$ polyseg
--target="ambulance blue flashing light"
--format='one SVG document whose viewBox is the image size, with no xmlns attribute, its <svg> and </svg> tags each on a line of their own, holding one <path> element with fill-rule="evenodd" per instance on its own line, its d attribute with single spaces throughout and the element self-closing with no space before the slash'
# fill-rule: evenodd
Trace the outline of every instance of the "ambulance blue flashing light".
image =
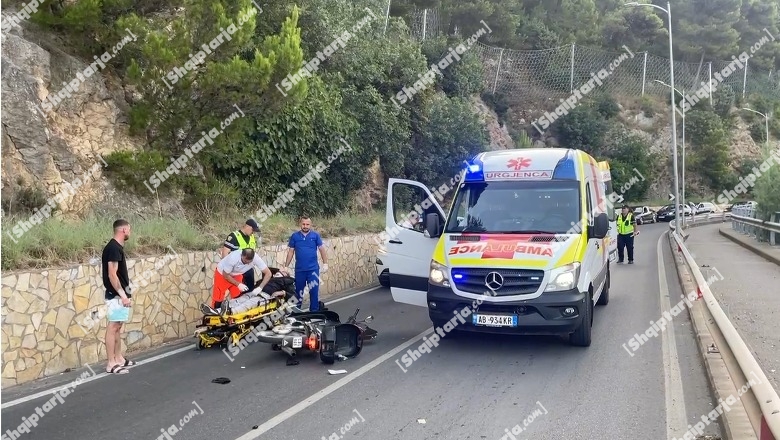
<svg viewBox="0 0 780 440">
<path fill-rule="evenodd" d="M 569 150 L 563 158 L 559 161 L 554 170 L 553 175 L 553 180 L 575 180 L 577 179 L 575 163 L 574 159 L 572 156 L 572 150 Z"/>
<path fill-rule="evenodd" d="M 479 159 L 475 158 L 469 163 L 467 163 L 467 168 L 465 178 L 464 180 L 467 182 L 484 182 L 484 177 L 483 162 Z"/>
</svg>

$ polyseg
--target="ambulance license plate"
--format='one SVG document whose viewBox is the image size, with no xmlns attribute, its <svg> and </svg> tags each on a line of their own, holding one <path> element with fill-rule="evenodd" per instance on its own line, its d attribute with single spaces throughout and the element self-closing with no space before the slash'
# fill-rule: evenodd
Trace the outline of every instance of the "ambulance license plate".
<svg viewBox="0 0 780 440">
<path fill-rule="evenodd" d="M 495 315 L 475 314 L 473 315 L 472 324 L 482 326 L 501 327 L 517 327 L 517 315 Z"/>
</svg>

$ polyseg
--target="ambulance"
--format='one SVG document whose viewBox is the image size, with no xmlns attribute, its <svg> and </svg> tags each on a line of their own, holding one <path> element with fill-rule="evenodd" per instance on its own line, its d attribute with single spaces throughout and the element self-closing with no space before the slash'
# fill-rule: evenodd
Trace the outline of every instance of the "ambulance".
<svg viewBox="0 0 780 440">
<path fill-rule="evenodd" d="M 402 179 L 389 179 L 386 218 L 388 235 L 385 239 L 385 261 L 388 266 L 392 297 L 396 302 L 426 307 L 433 325 L 446 329 L 458 313 L 462 318 L 453 331 L 511 334 L 547 334 L 567 336 L 571 345 L 589 347 L 595 305 L 607 305 L 609 300 L 610 270 L 608 241 L 609 219 L 605 209 L 608 186 L 604 184 L 602 168 L 595 159 L 583 151 L 563 148 L 545 148 L 491 151 L 480 153 L 468 162 L 454 190 L 455 194 L 449 212 L 445 213 L 429 189 L 423 183 Z M 402 203 L 409 203 L 409 194 L 415 194 L 417 203 L 402 226 L 397 216 Z M 436 194 L 443 200 L 441 190 L 435 189 Z"/>
</svg>

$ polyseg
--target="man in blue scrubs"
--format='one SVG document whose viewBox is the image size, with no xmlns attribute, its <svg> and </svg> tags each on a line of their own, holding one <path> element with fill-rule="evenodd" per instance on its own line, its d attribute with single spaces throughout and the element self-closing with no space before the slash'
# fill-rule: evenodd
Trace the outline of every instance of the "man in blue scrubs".
<svg viewBox="0 0 780 440">
<path fill-rule="evenodd" d="M 298 307 L 300 307 L 307 284 L 309 288 L 310 303 L 309 311 L 319 310 L 319 299 L 320 269 L 317 254 L 318 250 L 323 260 L 322 274 L 328 270 L 327 257 L 320 234 L 311 230 L 311 220 L 307 217 L 302 217 L 300 221 L 300 230 L 292 234 L 288 243 L 288 251 L 285 264 L 285 268 L 289 267 L 294 256 L 296 261 L 295 270 L 295 283 L 296 297 L 298 301 Z"/>
</svg>

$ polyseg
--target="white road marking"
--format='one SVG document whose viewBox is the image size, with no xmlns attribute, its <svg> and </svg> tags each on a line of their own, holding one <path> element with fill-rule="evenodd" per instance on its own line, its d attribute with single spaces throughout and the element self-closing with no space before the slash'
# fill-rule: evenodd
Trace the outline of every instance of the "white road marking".
<svg viewBox="0 0 780 440">
<path fill-rule="evenodd" d="M 355 297 L 369 292 L 382 288 L 382 286 L 377 286 L 373 288 L 372 288 L 362 291 L 340 298 L 324 303 L 327 305 L 333 304 L 341 301 Z"/>
<path fill-rule="evenodd" d="M 353 373 L 337 381 L 290 408 L 272 418 L 255 429 L 248 432 L 235 440 L 253 440 L 290 418 L 304 410 L 323 398 L 346 385 L 374 368 L 411 345 L 418 342 L 421 338 L 434 330 L 432 326 L 421 333 L 413 337 L 408 341 L 401 344 L 378 358 L 377 358 L 360 368 Z"/>
<path fill-rule="evenodd" d="M 72 382 L 52 388 L 27 396 L 8 402 L 3 403 L 0 408 L 4 409 L 10 407 L 39 398 L 54 394 L 65 388 L 69 388 Z M 186 346 L 140 361 L 136 361 L 136 365 L 128 368 L 129 369 L 135 368 L 141 365 L 145 364 L 186 351 L 192 350 L 192 346 Z M 110 373 L 103 372 L 94 376 L 86 378 L 81 381 L 81 384 L 93 381 L 105 377 L 114 375 Z M 105 365 L 101 362 L 102 368 L 104 369 Z"/>
<path fill-rule="evenodd" d="M 65 388 L 69 387 L 71 382 L 66 384 L 44 390 L 9 402 L 4 402 L 0 407 L 0 409 L 4 409 L 42 397 L 52 395 Z M 134 368 L 138 366 L 150 363 L 173 355 L 192 350 L 192 346 L 188 345 L 168 352 L 163 353 L 141 361 L 136 361 L 136 365 L 128 368 Z M 381 286 L 376 287 L 365 290 L 340 298 L 324 303 L 328 305 L 364 294 L 381 288 Z M 114 375 L 110 373 L 103 372 L 103 373 L 82 380 L 81 384 L 93 381 L 102 378 Z"/>
<path fill-rule="evenodd" d="M 662 334 L 662 339 L 666 412 L 667 438 L 682 438 L 687 429 L 687 412 L 685 408 L 685 403 L 674 330 L 674 322 L 669 322 Z M 657 251 L 660 299 L 660 304 L 663 312 L 671 312 L 670 297 L 663 258 L 662 242 L 666 237 L 668 231 L 660 236 L 657 245 Z"/>
</svg>

